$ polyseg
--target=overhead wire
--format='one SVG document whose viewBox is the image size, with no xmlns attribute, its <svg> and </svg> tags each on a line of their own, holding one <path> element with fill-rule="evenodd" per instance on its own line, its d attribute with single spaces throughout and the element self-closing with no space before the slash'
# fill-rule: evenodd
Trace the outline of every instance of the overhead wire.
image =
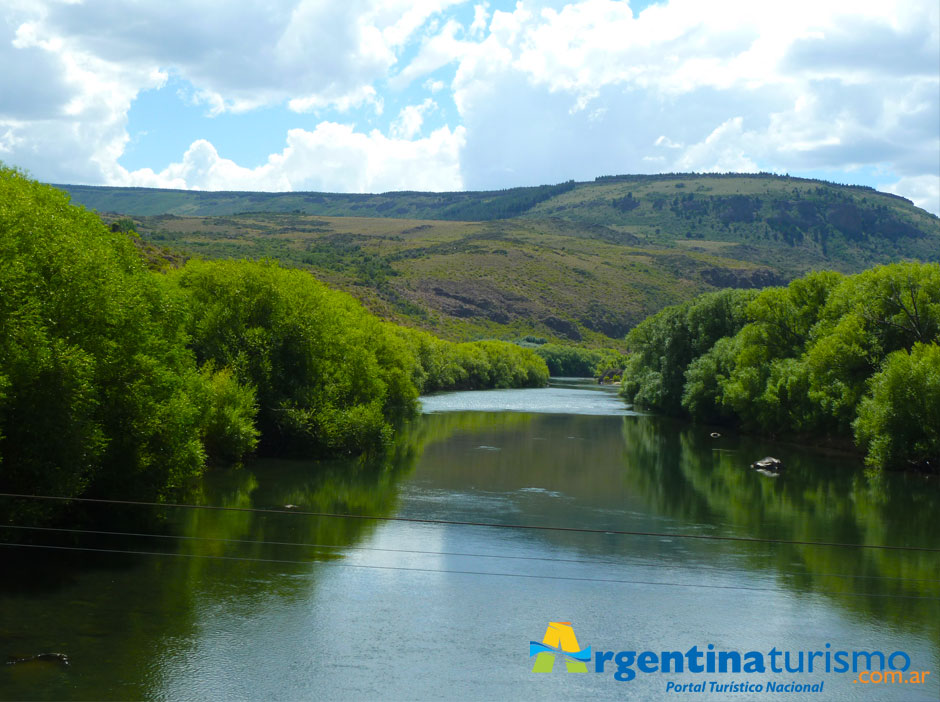
<svg viewBox="0 0 940 702">
<path fill-rule="evenodd" d="M 421 524 L 567 532 L 572 533 L 630 536 L 769 544 L 777 544 L 810 546 L 940 553 L 940 547 L 888 545 L 777 539 L 725 535 L 660 532 L 523 524 L 503 523 L 391 516 L 346 514 L 289 509 L 275 509 L 149 502 L 145 501 L 5 493 L 0 493 L 0 497 L 27 499 L 92 503 L 165 508 L 191 509 L 305 516 L 410 523 Z"/>
<path fill-rule="evenodd" d="M 623 562 L 606 560 L 565 558 L 508 554 L 493 554 L 376 547 L 368 546 L 248 539 L 240 539 L 172 534 L 164 534 L 56 527 L 0 524 L 0 528 L 13 530 L 94 535 L 190 541 L 202 541 L 267 546 L 284 546 L 321 549 L 335 549 L 399 554 L 483 558 L 562 563 L 640 567 L 645 568 L 668 568 L 671 564 L 659 562 L 655 563 Z M 940 579 L 918 578 L 908 578 L 893 576 L 858 574 L 814 573 L 791 571 L 776 571 L 782 575 L 824 577 L 855 579 L 873 579 L 906 582 L 940 582 Z M 726 572 L 724 568 L 712 566 L 682 563 L 677 566 L 687 570 L 698 570 Z"/>
<path fill-rule="evenodd" d="M 546 580 L 572 581 L 593 583 L 638 585 L 778 593 L 783 591 L 779 588 L 767 588 L 747 586 L 636 580 L 604 578 L 479 571 L 439 569 L 345 563 L 333 561 L 317 561 L 317 565 L 377 570 L 462 575 L 505 577 Z M 133 555 L 172 557 L 199 559 L 302 565 L 310 565 L 311 561 L 230 556 L 224 556 L 116 549 L 103 549 L 83 547 L 12 543 L 0 543 L 0 547 L 26 548 Z M 861 597 L 928 600 L 940 601 L 940 597 L 835 591 L 815 591 L 807 594 L 816 594 Z"/>
</svg>

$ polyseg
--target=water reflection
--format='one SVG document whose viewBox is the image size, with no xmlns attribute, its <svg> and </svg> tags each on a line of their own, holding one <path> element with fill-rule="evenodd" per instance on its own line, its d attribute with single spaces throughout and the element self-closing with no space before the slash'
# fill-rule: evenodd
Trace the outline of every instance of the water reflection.
<svg viewBox="0 0 940 702">
<path fill-rule="evenodd" d="M 940 508 L 940 492 L 935 484 L 915 475 L 888 474 L 872 482 L 860 472 L 858 458 L 822 454 L 796 446 L 774 445 L 756 439 L 724 436 L 715 441 L 705 430 L 653 417 L 623 420 L 623 440 L 628 447 L 625 476 L 630 484 L 643 493 L 648 506 L 688 523 L 715 525 L 717 533 L 769 539 L 850 544 L 938 547 L 937 532 L 931 516 Z M 724 549 L 737 554 L 751 567 L 778 569 L 781 583 L 796 590 L 829 592 L 842 606 L 912 628 L 938 633 L 938 601 L 908 599 L 912 597 L 940 597 L 940 560 L 937 553 L 782 544 L 741 548 L 734 542 Z M 787 467 L 779 477 L 769 478 L 746 468 L 751 461 L 770 452 L 782 459 Z M 869 593 L 878 597 L 838 596 L 839 593 Z"/>
<path fill-rule="evenodd" d="M 72 656 L 73 666 L 0 666 L 0 699 L 194 699 L 343 697 L 353 699 L 466 697 L 470 698 L 623 697 L 625 690 L 602 676 L 531 676 L 523 656 L 526 642 L 544 632 L 546 617 L 572 618 L 582 630 L 619 642 L 669 648 L 694 643 L 802 648 L 843 641 L 908 650 L 927 670 L 938 667 L 938 603 L 940 592 L 937 554 L 619 535 L 604 531 L 741 536 L 783 540 L 936 546 L 937 485 L 912 476 L 890 475 L 873 484 L 860 474 L 856 460 L 731 435 L 712 440 L 707 431 L 656 417 L 608 411 L 616 396 L 584 385 L 576 390 L 600 397 L 597 414 L 506 412 L 506 394 L 489 401 L 494 411 L 449 411 L 424 414 L 408 428 L 390 456 L 379 462 L 258 461 L 241 470 L 209 474 L 187 499 L 190 503 L 277 512 L 156 509 L 133 527 L 164 538 L 42 534 L 40 543 L 165 554 L 3 551 L 6 578 L 0 580 L 0 655 L 62 650 Z M 436 525 L 301 515 L 310 512 L 583 528 L 602 533 Z M 783 459 L 788 468 L 779 478 L 765 478 L 746 466 L 767 453 Z M 848 684 L 833 699 L 905 699 L 899 690 L 864 691 Z M 637 680 L 630 693 L 653 700 L 661 690 Z M 91 514 L 100 529 L 126 530 L 102 512 Z M 543 389 L 508 399 L 542 407 Z"/>
<path fill-rule="evenodd" d="M 135 514 L 131 520 L 111 518 L 99 507 L 94 530 L 153 534 L 149 537 L 43 532 L 33 535 L 32 542 L 88 551 L 4 548 L 4 577 L 0 582 L 0 658 L 29 656 L 42 651 L 65 651 L 71 659 L 71 666 L 34 663 L 0 667 L 0 699 L 137 699 L 162 697 L 172 686 L 170 679 L 191 668 L 197 640 L 218 616 L 247 618 L 274 598 L 283 607 L 310 597 L 310 572 L 316 562 L 331 562 L 341 557 L 342 548 L 359 541 L 376 529 L 377 521 L 306 516 L 293 512 L 387 515 L 395 511 L 399 481 L 414 466 L 416 443 L 403 440 L 384 460 L 320 462 L 263 460 L 242 469 L 208 474 L 183 502 L 232 508 L 284 510 L 279 513 L 221 510 L 146 508 L 148 515 Z"/>
<path fill-rule="evenodd" d="M 594 529 L 676 533 L 872 546 L 893 545 L 937 548 L 936 515 L 940 509 L 940 491 L 935 482 L 916 475 L 886 474 L 872 481 L 861 472 L 859 459 L 746 437 L 710 437 L 710 430 L 654 416 L 586 417 L 517 413 L 455 412 L 423 417 L 421 431 L 435 439 L 427 445 L 403 509 L 437 518 L 470 519 L 484 508 L 492 521 Z M 785 587 L 795 592 L 823 593 L 845 609 L 937 639 L 940 629 L 940 606 L 936 598 L 940 597 L 940 559 L 935 552 L 630 537 L 607 538 L 571 532 L 537 532 L 537 538 L 586 557 L 647 562 L 658 568 L 673 567 L 681 582 L 696 577 L 696 569 L 770 576 L 767 587 Z M 782 459 L 787 467 L 778 478 L 767 477 L 748 469 L 749 463 L 769 453 Z"/>
</svg>

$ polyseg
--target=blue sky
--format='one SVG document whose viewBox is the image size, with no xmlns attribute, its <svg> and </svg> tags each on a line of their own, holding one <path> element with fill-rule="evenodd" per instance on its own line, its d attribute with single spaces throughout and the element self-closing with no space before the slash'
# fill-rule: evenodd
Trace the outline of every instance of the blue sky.
<svg viewBox="0 0 940 702">
<path fill-rule="evenodd" d="M 940 13 L 935 2 L 847 0 L 768 2 L 721 0 L 495 2 L 440 0 L 299 0 L 266 4 L 213 0 L 198 3 L 8 1 L 0 10 L 0 65 L 15 67 L 0 74 L 0 159 L 49 182 L 215 189 L 366 191 L 485 189 L 586 178 L 615 173 L 770 171 L 873 186 L 903 195 L 934 212 L 940 212 Z"/>
</svg>

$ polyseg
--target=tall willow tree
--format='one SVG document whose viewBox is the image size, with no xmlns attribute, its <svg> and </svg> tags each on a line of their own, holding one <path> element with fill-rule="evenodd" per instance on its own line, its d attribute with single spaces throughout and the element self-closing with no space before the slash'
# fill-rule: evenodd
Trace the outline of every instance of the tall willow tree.
<svg viewBox="0 0 940 702">
<path fill-rule="evenodd" d="M 28 179 L 13 169 L 0 167 L 0 438 L 0 490 L 66 496 L 85 494 L 154 498 L 201 471 L 205 460 L 203 414 L 209 394 L 205 377 L 198 372 L 192 353 L 187 348 L 183 324 L 185 310 L 180 300 L 165 291 L 158 278 L 145 269 L 127 235 L 107 230 L 95 215 L 70 205 L 66 194 Z"/>
<path fill-rule="evenodd" d="M 191 261 L 173 277 L 187 297 L 190 314 L 188 325 L 197 359 L 231 369 L 240 383 L 256 388 L 259 406 L 258 423 L 264 447 L 270 452 L 321 455 L 377 448 L 389 442 L 395 420 L 414 412 L 417 390 L 411 381 L 417 361 L 400 338 L 350 296 L 326 287 L 305 271 L 283 269 L 272 262 L 225 261 L 208 262 Z"/>
</svg>

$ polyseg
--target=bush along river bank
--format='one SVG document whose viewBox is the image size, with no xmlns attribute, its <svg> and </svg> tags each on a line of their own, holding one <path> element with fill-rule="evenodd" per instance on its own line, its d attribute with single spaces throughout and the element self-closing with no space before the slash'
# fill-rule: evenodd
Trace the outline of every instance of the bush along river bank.
<svg viewBox="0 0 940 702">
<path fill-rule="evenodd" d="M 795 280 L 786 287 L 752 290 L 728 290 L 706 294 L 680 305 L 669 307 L 641 323 L 626 336 L 630 351 L 620 390 L 626 401 L 673 416 L 690 418 L 698 422 L 739 427 L 742 431 L 844 446 L 854 444 L 871 470 L 912 469 L 938 473 L 940 465 L 940 264 L 901 263 L 877 267 L 849 277 L 833 272 L 817 272 Z"/>
<path fill-rule="evenodd" d="M 132 234 L 106 228 L 95 214 L 69 204 L 67 194 L 29 179 L 13 168 L 0 167 L 0 424 L 0 492 L 95 498 L 164 499 L 213 464 L 234 464 L 253 452 L 315 457 L 381 452 L 389 443 L 399 422 L 415 413 L 418 394 L 435 390 L 543 386 L 549 378 L 545 362 L 529 349 L 498 341 L 452 343 L 380 320 L 350 296 L 329 288 L 304 271 L 283 269 L 271 261 L 189 261 L 179 269 L 167 265 Z M 8 504 L 5 519 L 52 517 L 53 504 L 25 501 Z"/>
</svg>

